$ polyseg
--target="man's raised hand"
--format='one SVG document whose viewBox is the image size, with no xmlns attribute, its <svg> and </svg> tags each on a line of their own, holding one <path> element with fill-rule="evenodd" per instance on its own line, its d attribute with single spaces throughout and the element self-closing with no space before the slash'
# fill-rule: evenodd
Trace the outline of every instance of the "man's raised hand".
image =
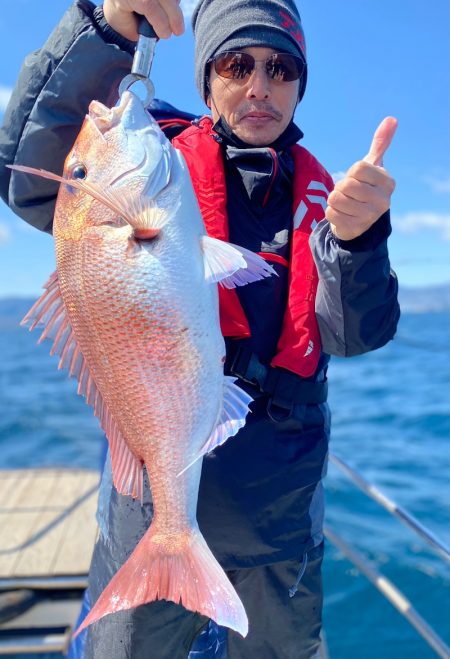
<svg viewBox="0 0 450 659">
<path fill-rule="evenodd" d="M 173 34 L 180 36 L 184 31 L 184 21 L 182 12 L 179 5 L 179 0 L 104 0 L 103 7 L 105 19 L 114 30 L 126 38 L 134 41 L 138 40 L 137 25 L 137 19 L 134 12 L 145 16 L 160 38 L 168 38 Z"/>
<path fill-rule="evenodd" d="M 387 117 L 381 123 L 375 132 L 369 152 L 364 159 L 354 164 L 348 171 L 343 180 L 337 182 L 333 191 L 328 198 L 328 205 L 325 216 L 330 223 L 333 234 L 342 240 L 350 240 L 364 233 L 385 212 L 389 209 L 392 194 L 395 188 L 395 181 L 383 166 L 383 157 L 391 142 L 397 128 L 397 120 L 393 117 Z"/>
</svg>

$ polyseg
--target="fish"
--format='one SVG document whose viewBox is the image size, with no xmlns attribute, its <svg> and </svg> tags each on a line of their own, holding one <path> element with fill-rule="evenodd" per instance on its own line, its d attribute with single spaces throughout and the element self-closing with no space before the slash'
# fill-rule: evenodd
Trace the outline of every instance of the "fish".
<svg viewBox="0 0 450 659">
<path fill-rule="evenodd" d="M 184 158 L 170 143 L 134 92 L 126 91 L 112 109 L 93 100 L 74 145 L 66 159 L 62 176 L 23 165 L 10 166 L 15 170 L 60 182 L 53 227 L 57 268 L 46 283 L 44 292 L 22 321 L 31 330 L 44 327 L 38 342 L 52 340 L 51 354 L 59 355 L 59 368 L 66 368 L 78 382 L 78 392 L 92 406 L 109 441 L 114 486 L 121 495 L 143 499 L 143 469 L 147 469 L 154 508 L 153 521 L 128 559 L 113 577 L 74 635 L 107 615 L 160 599 L 176 602 L 246 636 L 249 623 L 242 602 L 202 536 L 195 516 L 203 456 L 243 428 L 252 398 L 224 373 L 225 347 L 219 324 L 218 284 L 228 288 L 249 283 L 275 274 L 271 266 L 255 253 L 207 236 Z"/>
</svg>

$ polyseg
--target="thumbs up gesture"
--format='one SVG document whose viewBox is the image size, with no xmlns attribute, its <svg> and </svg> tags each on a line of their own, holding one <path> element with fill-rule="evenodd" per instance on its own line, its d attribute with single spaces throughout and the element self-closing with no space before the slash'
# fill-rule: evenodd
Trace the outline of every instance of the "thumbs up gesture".
<svg viewBox="0 0 450 659">
<path fill-rule="evenodd" d="M 328 198 L 325 216 L 330 223 L 333 234 L 341 240 L 350 240 L 364 233 L 385 212 L 389 209 L 391 197 L 395 187 L 395 181 L 383 166 L 383 157 L 393 139 L 397 126 L 397 120 L 392 117 L 386 117 L 381 123 L 375 132 L 369 152 L 364 159 L 354 164 L 348 171 L 344 179 L 336 183 L 335 187 Z"/>
</svg>

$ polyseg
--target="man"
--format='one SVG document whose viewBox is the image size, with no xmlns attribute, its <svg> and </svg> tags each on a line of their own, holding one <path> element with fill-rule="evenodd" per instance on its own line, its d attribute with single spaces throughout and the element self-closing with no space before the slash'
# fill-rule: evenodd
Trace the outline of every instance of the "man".
<svg viewBox="0 0 450 659">
<path fill-rule="evenodd" d="M 85 657 L 172 659 L 227 656 L 231 659 L 304 659 L 314 656 L 319 646 L 322 600 L 320 570 L 323 552 L 323 505 L 322 478 L 325 472 L 330 420 L 326 401 L 326 372 L 330 354 L 349 356 L 380 347 L 393 337 L 399 315 L 396 278 L 390 271 L 386 244 L 390 229 L 388 209 L 394 184 L 381 162 L 395 130 L 395 120 L 387 119 L 376 133 L 368 157 L 354 165 L 332 191 L 332 179 L 310 153 L 296 145 L 303 135 L 293 122 L 293 112 L 304 94 L 307 74 L 306 53 L 300 16 L 293 0 L 201 0 L 192 17 L 196 46 L 195 72 L 197 86 L 212 114 L 176 134 L 172 142 L 185 156 L 208 232 L 259 252 L 275 267 L 278 275 L 221 297 L 221 322 L 227 348 L 226 368 L 255 399 L 244 430 L 204 459 L 198 506 L 198 521 L 205 538 L 234 585 L 246 608 L 250 628 L 247 638 L 215 628 L 206 619 L 171 602 L 158 601 L 104 618 L 89 629 Z M 134 12 L 144 13 L 162 39 L 183 33 L 183 18 L 177 0 L 106 0 L 103 8 L 77 0 L 42 50 L 28 58 L 7 112 L 2 137 L 1 162 L 26 164 L 59 172 L 92 97 L 106 103 L 114 101 L 118 84 L 128 69 L 137 33 Z M 101 534 L 94 553 L 89 586 L 90 600 L 95 600 L 147 528 L 152 511 L 149 489 L 143 506 L 109 487 L 106 467 L 101 499 Z M 34 225 L 50 232 L 55 189 L 48 181 L 2 172 L 2 194 L 14 210 Z"/>
</svg>

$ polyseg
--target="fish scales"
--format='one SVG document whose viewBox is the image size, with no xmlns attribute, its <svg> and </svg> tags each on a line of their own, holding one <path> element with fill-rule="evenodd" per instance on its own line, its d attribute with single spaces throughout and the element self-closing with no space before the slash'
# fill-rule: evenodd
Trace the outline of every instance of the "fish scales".
<svg viewBox="0 0 450 659">
<path fill-rule="evenodd" d="M 174 479 L 186 464 L 186 447 L 197 444 L 191 437 L 209 437 L 217 415 L 215 400 L 220 400 L 222 379 L 219 369 L 211 369 L 209 360 L 195 345 L 209 333 L 200 320 L 201 314 L 192 319 L 189 313 L 182 314 L 177 292 L 185 299 L 202 286 L 210 293 L 202 275 L 197 283 L 183 276 L 168 277 L 158 261 L 144 262 L 142 268 L 124 258 L 127 244 L 107 241 L 86 245 L 87 253 L 75 261 L 76 273 L 65 270 L 70 287 L 77 278 L 82 279 L 83 300 L 95 302 L 76 309 L 71 322 L 76 331 L 82 352 L 89 356 L 90 370 L 106 402 L 120 420 L 120 429 L 132 451 L 147 464 L 154 502 L 155 524 L 160 519 L 159 508 L 164 510 L 163 520 L 168 532 L 179 528 L 187 513 L 190 520 L 195 519 L 196 498 L 189 497 L 189 489 L 198 488 L 198 466 L 173 488 L 167 488 L 167 479 Z M 60 251 L 61 263 L 69 261 L 66 249 L 73 253 L 73 246 L 65 244 Z M 172 447 L 175 437 L 178 443 L 171 451 L 155 450 L 155 446 Z M 222 353 L 220 343 L 216 341 L 208 348 Z M 114 273 L 114 279 L 103 265 L 107 260 Z M 128 328 L 126 333 L 117 333 L 116 326 Z M 142 279 L 151 282 L 146 290 L 142 288 Z M 72 297 L 70 288 L 67 293 L 62 288 L 62 296 Z M 173 263 L 173 255 L 167 251 L 168 260 Z M 79 241 L 79 249 L 85 251 L 84 243 Z M 142 249 L 138 247 L 136 258 L 140 258 Z M 208 415 L 208 400 L 213 410 Z M 152 297 L 157 299 L 157 304 L 150 304 Z M 79 263 L 84 263 L 81 274 Z M 191 502 L 188 510 L 185 500 Z"/>
</svg>

